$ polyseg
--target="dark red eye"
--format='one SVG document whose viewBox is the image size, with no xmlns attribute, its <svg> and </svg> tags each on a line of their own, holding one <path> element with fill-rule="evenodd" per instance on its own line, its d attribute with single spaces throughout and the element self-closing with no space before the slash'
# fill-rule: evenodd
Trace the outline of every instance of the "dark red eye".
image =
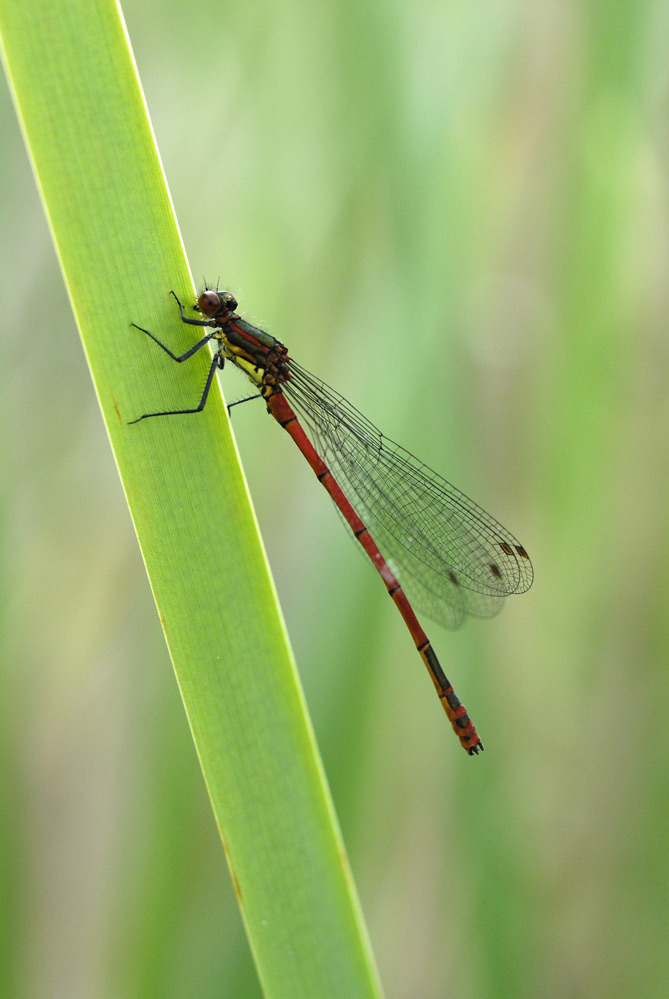
<svg viewBox="0 0 669 999">
<path fill-rule="evenodd" d="M 218 294 L 212 291 L 204 291 L 199 298 L 196 307 L 198 311 L 207 316 L 212 317 L 221 309 L 222 305 Z"/>
</svg>

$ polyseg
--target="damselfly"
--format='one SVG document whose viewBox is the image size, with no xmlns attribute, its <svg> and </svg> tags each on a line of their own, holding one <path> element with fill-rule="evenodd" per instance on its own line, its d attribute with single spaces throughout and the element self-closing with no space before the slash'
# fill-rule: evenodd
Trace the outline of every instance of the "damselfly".
<svg viewBox="0 0 669 999">
<path fill-rule="evenodd" d="M 468 615 L 487 618 L 496 614 L 509 594 L 526 592 L 533 580 L 532 564 L 524 547 L 510 533 L 473 501 L 382 433 L 339 394 L 294 361 L 283 344 L 236 313 L 238 302 L 228 291 L 206 289 L 193 308 L 206 319 L 188 318 L 174 291 L 183 323 L 208 328 L 208 332 L 186 352 L 177 356 L 150 331 L 131 324 L 154 340 L 174 361 L 184 362 L 213 339 L 216 346 L 202 396 L 196 408 L 145 413 L 131 423 L 152 417 L 196 413 L 203 410 L 216 372 L 228 359 L 248 376 L 278 424 L 290 434 L 374 565 L 398 609 L 427 668 L 446 713 L 463 747 L 472 756 L 485 748 L 465 708 L 453 690 L 409 601 L 447 629 L 458 627 Z"/>
</svg>

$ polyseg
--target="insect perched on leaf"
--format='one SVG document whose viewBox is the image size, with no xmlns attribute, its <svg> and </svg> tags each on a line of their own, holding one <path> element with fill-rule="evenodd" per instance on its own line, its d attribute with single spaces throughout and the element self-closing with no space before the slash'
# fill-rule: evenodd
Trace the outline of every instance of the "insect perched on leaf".
<svg viewBox="0 0 669 999">
<path fill-rule="evenodd" d="M 248 376 L 278 424 L 290 434 L 376 568 L 399 611 L 426 666 L 447 715 L 460 742 L 471 756 L 484 749 L 479 735 L 444 672 L 411 604 L 447 628 L 457 628 L 467 616 L 488 617 L 495 615 L 508 595 L 525 592 L 531 585 L 534 571 L 524 546 L 482 508 L 399 445 L 386 437 L 337 392 L 295 362 L 282 343 L 238 315 L 236 298 L 227 291 L 205 289 L 194 307 L 205 319 L 188 318 L 174 291 L 183 323 L 208 329 L 206 334 L 186 352 L 177 356 L 150 332 L 138 326 L 175 361 L 184 362 L 212 340 L 216 348 L 199 404 L 195 408 L 146 413 L 131 423 L 153 417 L 197 413 L 203 410 L 216 372 L 228 359 Z"/>
</svg>

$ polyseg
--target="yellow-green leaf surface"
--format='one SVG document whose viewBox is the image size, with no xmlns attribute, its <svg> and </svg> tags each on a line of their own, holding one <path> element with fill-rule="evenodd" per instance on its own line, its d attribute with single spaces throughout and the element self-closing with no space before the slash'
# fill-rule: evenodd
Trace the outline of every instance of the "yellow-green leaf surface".
<svg viewBox="0 0 669 999">
<path fill-rule="evenodd" d="M 131 320 L 160 334 L 177 353 L 194 343 L 194 329 L 180 325 L 170 289 L 190 304 L 193 287 L 119 9 L 112 2 L 79 0 L 1 0 L 0 21 L 5 66 L 150 579 L 263 987 L 269 997 L 366 997 L 380 994 L 375 970 L 249 499 L 218 389 L 213 391 L 205 412 L 195 417 L 128 423 L 146 410 L 192 405 L 201 392 L 208 364 L 207 351 L 180 367 L 130 325 Z M 49 306 L 35 287 L 29 305 L 39 321 L 47 322 Z"/>
</svg>

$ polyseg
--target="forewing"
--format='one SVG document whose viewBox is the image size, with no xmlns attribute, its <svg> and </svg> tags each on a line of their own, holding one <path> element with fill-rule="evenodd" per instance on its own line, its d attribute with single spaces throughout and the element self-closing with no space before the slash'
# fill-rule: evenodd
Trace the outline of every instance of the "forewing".
<svg viewBox="0 0 669 999">
<path fill-rule="evenodd" d="M 532 565 L 523 547 L 509 532 L 466 495 L 382 433 L 339 394 L 291 360 L 291 379 L 282 386 L 316 447 L 366 526 L 415 607 L 448 628 L 459 627 L 466 615 L 488 617 L 500 612 L 505 596 L 523 592 L 532 584 Z"/>
</svg>

